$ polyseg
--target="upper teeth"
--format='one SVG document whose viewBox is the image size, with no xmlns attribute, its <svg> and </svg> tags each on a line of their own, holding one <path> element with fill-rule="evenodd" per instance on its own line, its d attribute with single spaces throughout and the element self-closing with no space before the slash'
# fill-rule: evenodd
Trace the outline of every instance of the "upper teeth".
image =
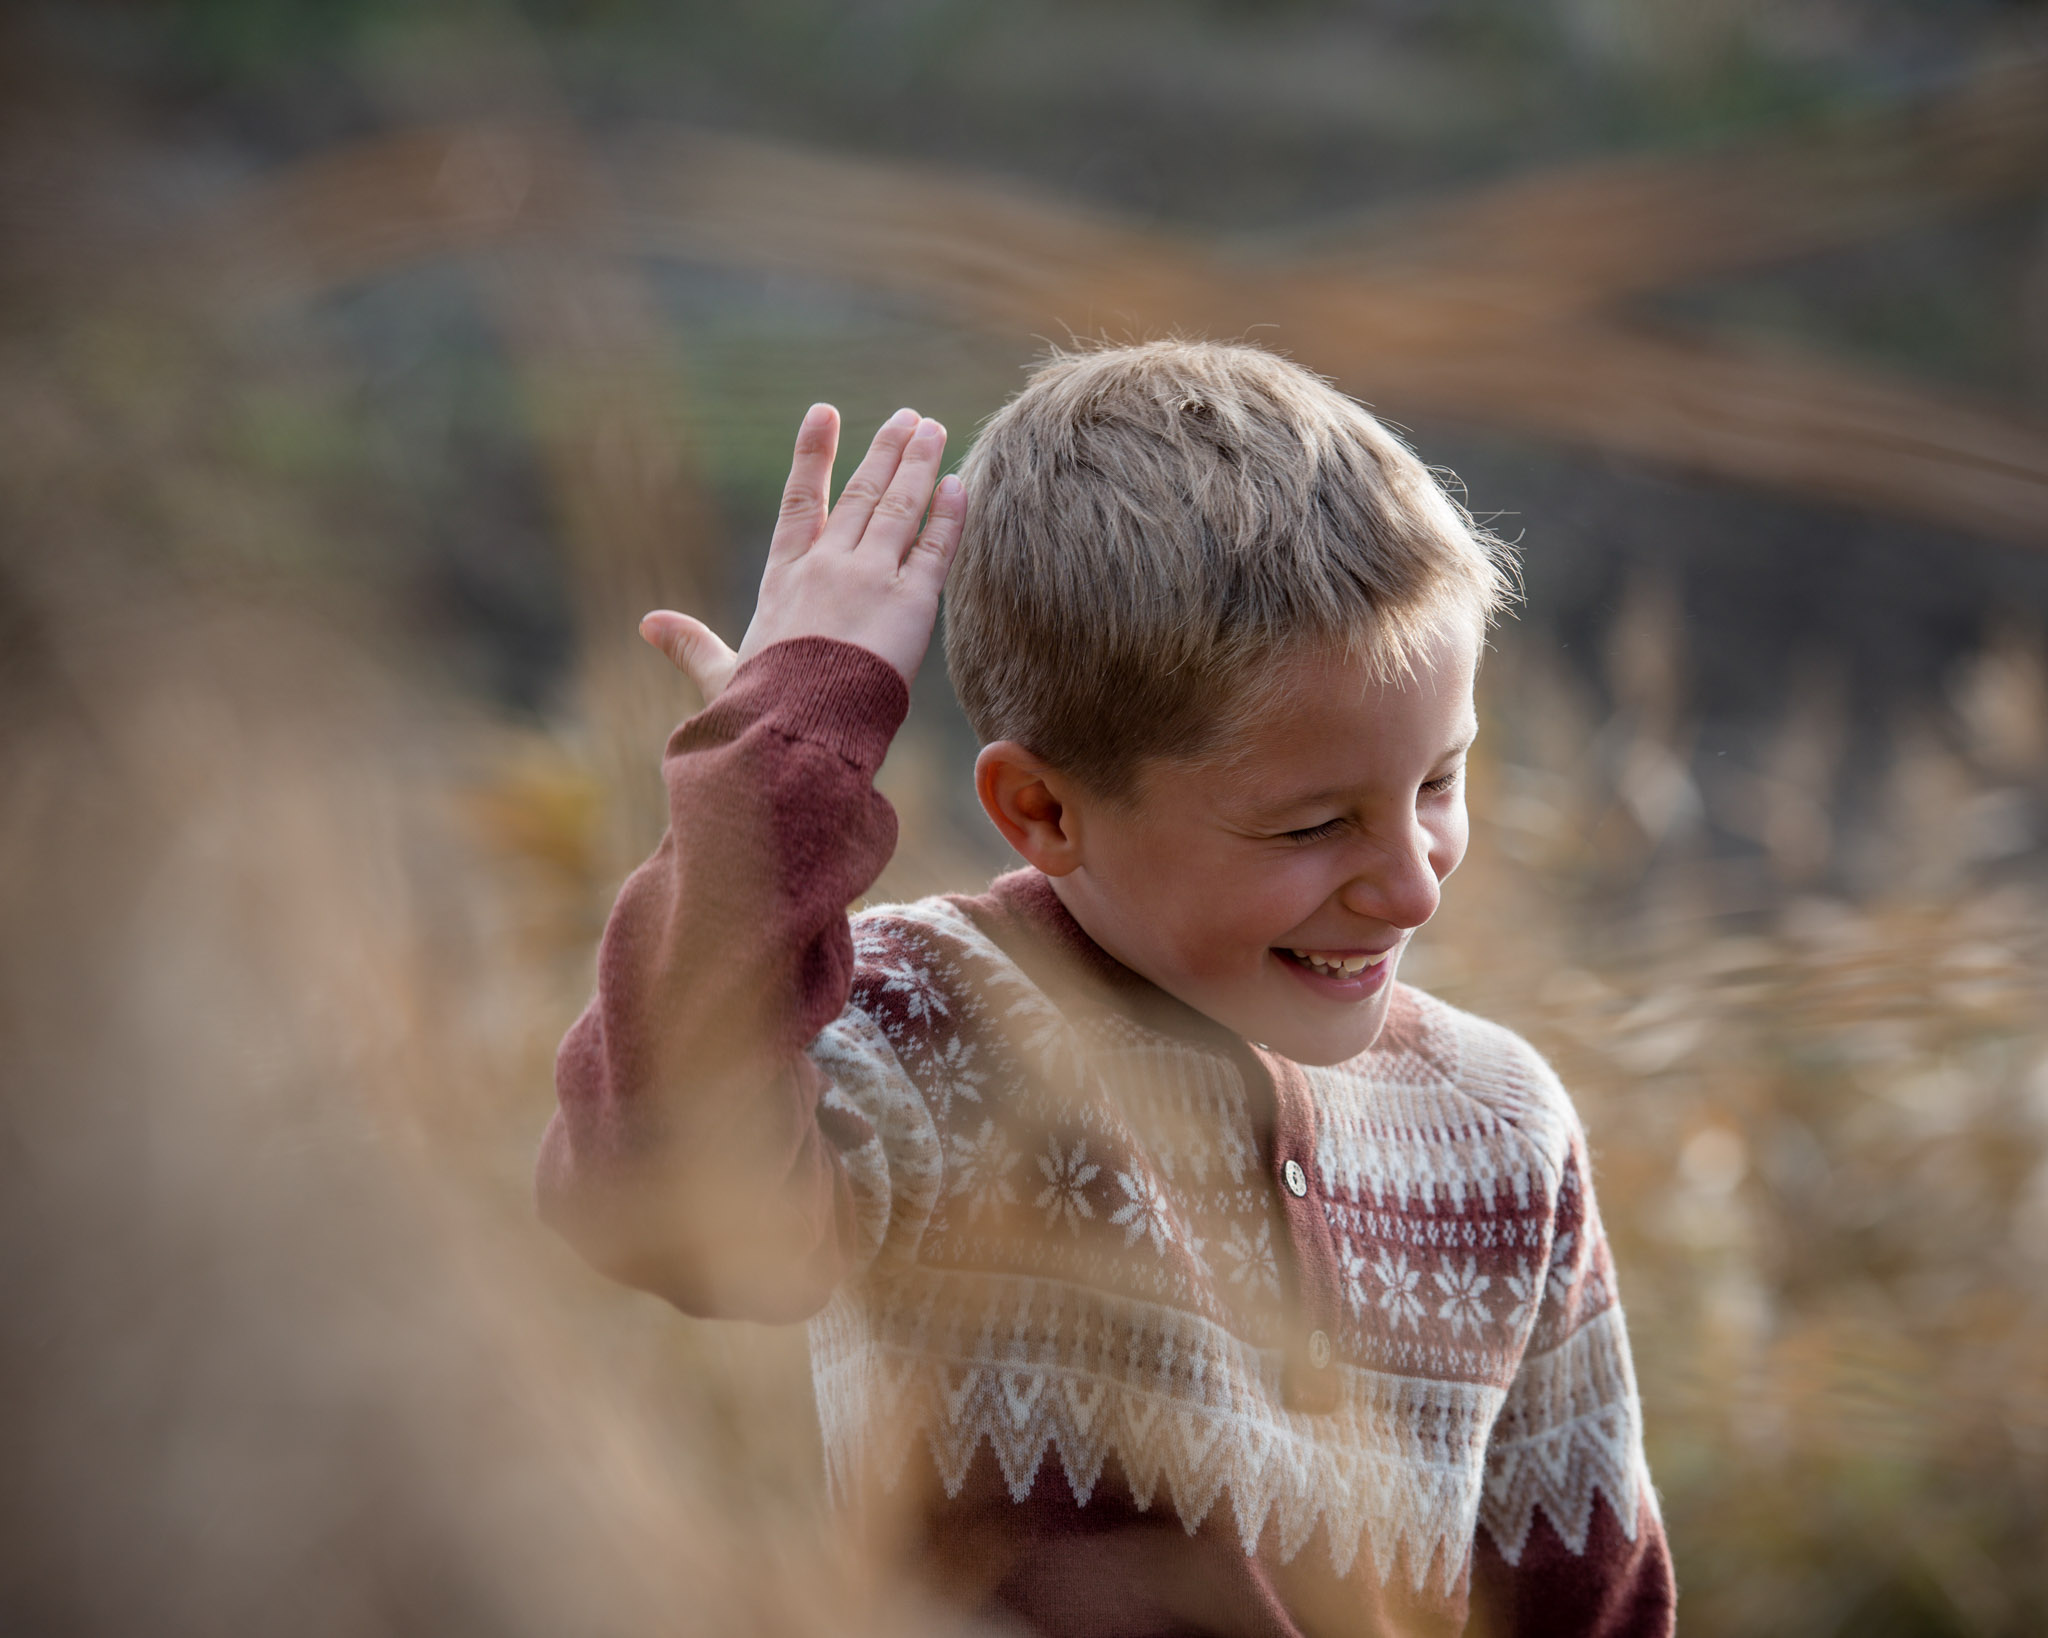
<svg viewBox="0 0 2048 1638">
<path fill-rule="evenodd" d="M 1317 969 L 1332 973 L 1355 974 L 1384 960 L 1388 951 L 1375 955 L 1326 955 L 1294 948 L 1291 953 L 1297 958 Z"/>
</svg>

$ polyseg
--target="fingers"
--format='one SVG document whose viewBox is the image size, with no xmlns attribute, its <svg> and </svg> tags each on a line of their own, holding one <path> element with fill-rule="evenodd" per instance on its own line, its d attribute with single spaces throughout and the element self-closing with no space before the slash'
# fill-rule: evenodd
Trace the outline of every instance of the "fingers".
<svg viewBox="0 0 2048 1638">
<path fill-rule="evenodd" d="M 849 550 L 860 542 L 875 508 L 896 473 L 903 451 L 921 424 L 916 411 L 906 408 L 897 412 L 878 430 L 866 456 L 849 479 L 830 515 L 827 528 L 833 544 Z"/>
<path fill-rule="evenodd" d="M 738 655 L 699 620 L 673 611 L 657 610 L 644 616 L 638 629 L 645 640 L 660 651 L 696 685 L 706 704 L 719 697 L 738 665 Z"/>
<path fill-rule="evenodd" d="M 966 496 L 959 477 L 950 474 L 940 481 L 932 498 L 929 519 L 903 564 L 906 575 L 929 575 L 935 589 L 942 583 L 961 538 L 966 511 Z"/>
<path fill-rule="evenodd" d="M 793 457 L 769 551 L 770 561 L 800 555 L 814 543 L 826 521 L 831 477 L 840 429 L 839 413 L 828 403 L 812 405 L 799 427 Z"/>
<path fill-rule="evenodd" d="M 927 418 L 918 420 L 889 484 L 875 504 L 860 544 L 886 554 L 891 565 L 900 565 L 917 538 L 919 523 L 931 501 L 946 440 L 946 430 L 938 421 Z"/>
</svg>

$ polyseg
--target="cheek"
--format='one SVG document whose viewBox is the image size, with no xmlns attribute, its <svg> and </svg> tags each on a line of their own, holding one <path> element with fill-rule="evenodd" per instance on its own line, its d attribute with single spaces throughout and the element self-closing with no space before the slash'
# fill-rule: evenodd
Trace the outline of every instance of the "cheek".
<svg viewBox="0 0 2048 1638">
<path fill-rule="evenodd" d="M 1213 883 L 1204 885 L 1218 918 L 1230 921 L 1233 943 L 1243 949 L 1263 950 L 1281 942 L 1312 917 L 1342 886 L 1343 877 L 1312 849 L 1303 849 L 1298 855 L 1267 858 L 1218 880 L 1229 883 L 1219 891 Z"/>
<path fill-rule="evenodd" d="M 1430 864 L 1439 881 L 1446 879 L 1459 865 L 1466 853 L 1469 841 L 1469 814 L 1462 800 L 1445 816 L 1440 824 L 1431 826 Z"/>
<path fill-rule="evenodd" d="M 1178 965 L 1192 976 L 1224 978 L 1240 975 L 1248 965 L 1262 962 L 1266 951 L 1305 921 L 1327 897 L 1327 886 L 1312 859 L 1271 859 L 1212 861 L 1212 868 L 1187 871 L 1177 895 L 1179 910 L 1172 920 Z"/>
</svg>

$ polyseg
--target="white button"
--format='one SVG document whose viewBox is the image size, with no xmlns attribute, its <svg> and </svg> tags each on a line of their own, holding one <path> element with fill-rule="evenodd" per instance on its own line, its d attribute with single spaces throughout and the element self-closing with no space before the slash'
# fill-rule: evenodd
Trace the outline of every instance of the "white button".
<svg viewBox="0 0 2048 1638">
<path fill-rule="evenodd" d="M 1320 1328 L 1311 1333 L 1308 1342 L 1308 1356 L 1311 1366 L 1319 1370 L 1329 1367 L 1332 1359 L 1332 1345 L 1328 1334 Z"/>
<path fill-rule="evenodd" d="M 1300 1163 L 1292 1158 L 1285 1162 L 1283 1173 L 1285 1184 L 1290 1193 L 1297 1197 L 1305 1197 L 1308 1191 L 1307 1177 Z"/>
</svg>

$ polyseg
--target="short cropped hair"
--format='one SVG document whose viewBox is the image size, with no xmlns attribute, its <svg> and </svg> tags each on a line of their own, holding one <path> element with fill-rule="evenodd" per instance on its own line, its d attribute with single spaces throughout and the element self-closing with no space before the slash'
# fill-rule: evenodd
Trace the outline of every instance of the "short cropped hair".
<svg viewBox="0 0 2048 1638">
<path fill-rule="evenodd" d="M 1053 353 L 983 429 L 962 467 L 969 514 L 946 592 L 946 666 L 967 717 L 984 742 L 1011 739 L 1100 794 L 1129 797 L 1146 760 L 1202 757 L 1225 745 L 1262 700 L 1278 653 L 1319 648 L 1364 658 L 1380 681 L 1403 677 L 1446 620 L 1463 613 L 1485 627 L 1513 593 L 1513 561 L 1401 441 L 1361 405 L 1296 363 L 1253 345 L 1174 340 Z"/>
</svg>

